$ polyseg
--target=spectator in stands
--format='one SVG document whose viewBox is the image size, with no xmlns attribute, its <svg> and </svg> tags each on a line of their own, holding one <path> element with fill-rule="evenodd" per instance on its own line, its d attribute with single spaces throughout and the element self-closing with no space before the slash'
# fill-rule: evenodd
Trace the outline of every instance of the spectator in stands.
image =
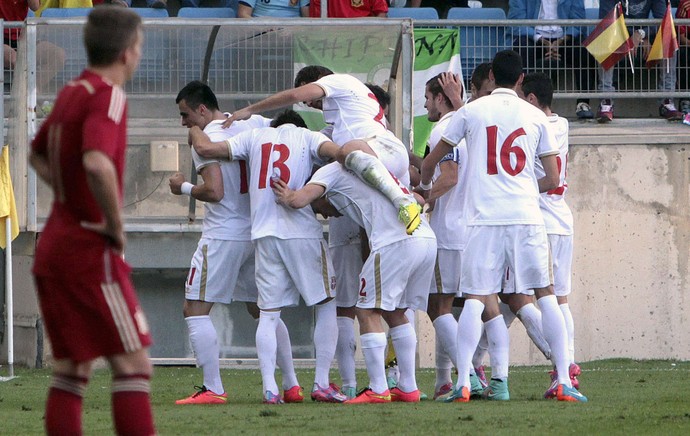
<svg viewBox="0 0 690 436">
<path fill-rule="evenodd" d="M 387 0 L 328 0 L 327 6 L 329 18 L 351 18 L 374 17 L 387 17 L 388 7 Z M 309 7 L 309 16 L 315 18 L 321 18 L 321 0 L 311 0 Z"/>
<path fill-rule="evenodd" d="M 431 7 L 435 9 L 441 19 L 445 19 L 447 16 L 448 10 L 454 7 L 468 7 L 468 0 L 410 0 L 408 3 L 408 7 Z"/>
<path fill-rule="evenodd" d="M 203 7 L 215 7 L 228 8 L 232 7 L 232 0 L 180 0 L 180 7 L 192 7 L 196 8 Z"/>
<path fill-rule="evenodd" d="M 648 19 L 651 13 L 654 18 L 662 19 L 666 11 L 666 0 L 629 0 L 623 3 L 623 10 L 625 18 L 636 19 Z M 668 72 L 663 62 L 664 67 L 660 69 L 657 89 L 665 91 L 674 91 L 676 82 L 677 52 L 670 61 Z M 642 54 L 645 59 L 651 47 L 648 39 L 653 39 L 649 26 L 645 29 L 635 29 L 632 34 L 634 46 L 633 54 L 637 53 L 639 47 L 642 47 Z M 684 114 L 676 109 L 673 99 L 666 98 L 661 101 L 659 109 L 660 116 L 668 120 L 681 120 Z M 605 71 L 600 66 L 599 71 L 598 90 L 612 94 L 615 90 L 613 83 L 614 68 Z M 611 98 L 601 100 L 596 118 L 600 122 L 610 122 L 613 118 L 613 102 Z M 601 0 L 599 7 L 599 19 L 604 18 L 615 6 L 620 0 Z M 651 30 L 656 30 L 653 26 Z"/>
<path fill-rule="evenodd" d="M 265 17 L 309 17 L 309 0 L 274 0 L 267 2 L 260 0 L 240 0 L 238 6 L 237 14 L 238 18 Z M 331 6 L 330 0 L 327 6 Z"/>
<path fill-rule="evenodd" d="M 564 27 L 545 23 L 535 27 L 522 26 L 513 29 L 513 49 L 521 55 L 525 69 L 529 72 L 537 72 L 547 70 L 554 73 L 557 68 L 569 68 L 573 73 L 580 92 L 592 90 L 594 83 L 594 61 L 580 42 L 585 36 L 580 34 L 584 28 L 573 26 Z M 584 0 L 510 0 L 508 18 L 520 20 L 537 20 L 544 21 L 562 19 L 570 19 L 577 20 L 585 18 Z M 592 119 L 594 115 L 589 105 L 589 99 L 581 98 L 577 100 L 576 114 L 579 119 Z"/>
<path fill-rule="evenodd" d="M 677 36 L 679 45 L 678 60 L 679 67 L 678 90 L 690 90 L 690 84 L 687 69 L 690 64 L 690 38 L 688 34 L 688 26 L 678 26 Z M 680 0 L 676 13 L 676 18 L 682 19 L 686 19 L 690 18 L 690 0 Z M 681 99 L 679 103 L 679 109 L 685 114 L 690 113 L 690 99 Z"/>
<path fill-rule="evenodd" d="M 37 72 L 36 78 L 38 93 L 45 92 L 48 84 L 64 64 L 65 53 L 63 49 L 45 41 L 38 41 L 36 48 Z M 39 10 L 40 4 L 40 0 L 18 0 L 6 1 L 0 1 L 0 19 L 7 21 L 24 21 L 28 15 L 29 8 L 34 11 Z M 3 56 L 3 63 L 4 69 L 13 70 L 15 67 L 17 59 L 17 47 L 20 34 L 19 29 L 5 29 L 4 35 Z"/>
<path fill-rule="evenodd" d="M 151 8 L 158 9 L 167 9 L 167 0 L 146 0 L 146 6 Z M 128 7 L 132 7 L 132 0 L 110 0 L 111 4 L 123 6 Z"/>
</svg>

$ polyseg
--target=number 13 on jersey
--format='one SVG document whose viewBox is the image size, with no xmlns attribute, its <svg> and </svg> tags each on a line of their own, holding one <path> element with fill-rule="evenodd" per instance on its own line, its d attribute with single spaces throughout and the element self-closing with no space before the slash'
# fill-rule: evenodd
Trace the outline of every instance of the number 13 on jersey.
<svg viewBox="0 0 690 436">
<path fill-rule="evenodd" d="M 277 169 L 280 175 L 280 178 L 287 184 L 290 179 L 290 170 L 285 163 L 290 155 L 290 149 L 284 144 L 274 144 L 269 142 L 261 145 L 261 163 L 260 172 L 258 180 L 258 189 L 265 189 L 268 181 L 269 187 L 273 187 L 273 181 L 269 179 L 273 176 L 275 169 Z M 271 171 L 269 173 L 269 162 L 274 153 L 278 154 L 277 159 L 273 161 L 270 166 Z"/>
</svg>

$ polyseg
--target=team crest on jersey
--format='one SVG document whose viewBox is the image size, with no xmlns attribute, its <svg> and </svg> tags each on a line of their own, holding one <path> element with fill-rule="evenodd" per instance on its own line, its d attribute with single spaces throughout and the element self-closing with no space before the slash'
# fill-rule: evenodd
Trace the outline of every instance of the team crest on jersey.
<svg viewBox="0 0 690 436">
<path fill-rule="evenodd" d="M 364 0 L 351 0 L 351 6 L 354 7 L 358 8 L 363 6 Z"/>
</svg>

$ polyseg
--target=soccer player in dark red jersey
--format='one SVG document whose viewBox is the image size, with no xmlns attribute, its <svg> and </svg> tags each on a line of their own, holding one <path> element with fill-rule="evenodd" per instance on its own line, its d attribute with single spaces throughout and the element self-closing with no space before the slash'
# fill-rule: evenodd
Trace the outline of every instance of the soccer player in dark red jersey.
<svg viewBox="0 0 690 436">
<path fill-rule="evenodd" d="M 90 13 L 84 29 L 84 40 L 88 61 L 87 69 L 59 93 L 54 109 L 33 141 L 30 160 L 38 175 L 51 186 L 54 196 L 51 212 L 38 244 L 33 268 L 40 305 L 54 354 L 53 373 L 46 406 L 45 422 L 47 434 L 82 434 L 81 413 L 83 399 L 94 359 L 102 356 L 107 359 L 113 371 L 112 402 L 115 429 L 118 434 L 135 435 L 155 435 L 150 403 L 150 378 L 152 370 L 147 349 L 151 343 L 148 327 L 130 278 L 130 267 L 122 258 L 125 242 L 121 211 L 123 176 L 125 164 L 127 106 L 123 86 L 134 74 L 141 58 L 143 38 L 141 20 L 136 13 L 122 8 L 100 6 Z"/>
</svg>

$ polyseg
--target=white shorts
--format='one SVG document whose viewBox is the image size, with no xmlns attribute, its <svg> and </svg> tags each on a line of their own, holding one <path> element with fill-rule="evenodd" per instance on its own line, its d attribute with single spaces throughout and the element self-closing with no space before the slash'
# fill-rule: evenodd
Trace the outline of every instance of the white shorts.
<svg viewBox="0 0 690 436">
<path fill-rule="evenodd" d="M 462 250 L 456 250 L 438 249 L 433 278 L 429 290 L 429 295 L 440 294 L 446 294 L 460 296 L 459 289 L 461 272 Z"/>
<path fill-rule="evenodd" d="M 370 148 L 375 152 L 378 158 L 384 165 L 400 182 L 404 186 L 409 186 L 410 182 L 409 171 L 409 157 L 407 149 L 401 141 L 391 133 L 390 135 L 383 135 L 365 139 Z"/>
<path fill-rule="evenodd" d="M 500 225 L 498 226 L 469 226 L 467 243 L 464 253 L 461 271 L 460 288 L 463 294 L 478 295 L 490 295 L 501 291 L 506 268 L 510 268 L 514 275 L 516 292 L 523 293 L 532 289 L 546 287 L 553 283 L 547 236 L 544 227 L 539 225 Z"/>
<path fill-rule="evenodd" d="M 363 266 L 362 253 L 360 243 L 335 246 L 329 249 L 335 273 L 336 281 L 336 307 L 352 307 L 356 304 L 360 287 L 360 281 L 359 276 Z"/>
<path fill-rule="evenodd" d="M 239 241 L 221 240 L 201 238 L 191 261 L 191 266 L 187 277 L 185 289 L 185 299 L 228 304 L 233 301 L 257 302 L 257 289 L 255 279 L 254 246 L 250 241 Z"/>
<path fill-rule="evenodd" d="M 361 285 L 356 307 L 364 309 L 380 309 L 386 311 L 392 311 L 396 309 L 408 308 L 426 311 L 428 296 L 428 287 L 433 274 L 436 254 L 436 243 L 434 239 L 420 237 L 403 240 L 386 246 L 379 250 L 372 252 L 365 262 L 360 277 Z"/>
<path fill-rule="evenodd" d="M 571 290 L 571 269 L 572 263 L 573 241 L 572 235 L 563 235 L 549 234 L 548 237 L 550 253 L 552 262 L 554 291 L 556 296 L 566 296 L 570 294 Z M 509 294 L 515 293 L 515 284 L 514 275 L 508 268 L 504 277 L 503 294 Z M 530 295 L 534 295 L 534 290 L 526 290 L 520 293 Z"/>
<path fill-rule="evenodd" d="M 256 257 L 256 282 L 258 290 L 258 306 L 262 309 L 274 309 L 298 305 L 300 294 L 308 307 L 324 300 L 335 296 L 336 281 L 325 241 L 317 239 L 280 239 L 273 237 L 264 237 L 254 241 Z"/>
</svg>

